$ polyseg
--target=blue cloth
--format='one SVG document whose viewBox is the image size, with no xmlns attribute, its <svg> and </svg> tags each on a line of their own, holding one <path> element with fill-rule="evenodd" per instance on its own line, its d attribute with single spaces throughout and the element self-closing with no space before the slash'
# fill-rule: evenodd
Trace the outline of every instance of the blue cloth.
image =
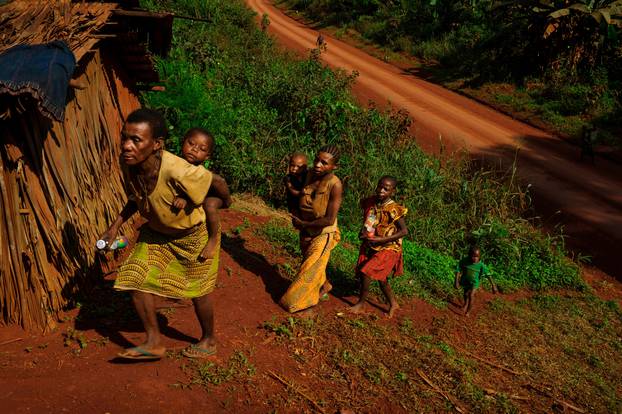
<svg viewBox="0 0 622 414">
<path fill-rule="evenodd" d="M 30 45 L 20 45 L 10 48 L 0 55 L 0 94 L 22 95 L 26 94 L 32 96 L 42 114 L 49 118 L 53 118 L 59 121 L 63 121 L 69 82 L 73 74 L 76 64 L 76 59 L 64 41 L 54 41 L 46 44 Z"/>
</svg>

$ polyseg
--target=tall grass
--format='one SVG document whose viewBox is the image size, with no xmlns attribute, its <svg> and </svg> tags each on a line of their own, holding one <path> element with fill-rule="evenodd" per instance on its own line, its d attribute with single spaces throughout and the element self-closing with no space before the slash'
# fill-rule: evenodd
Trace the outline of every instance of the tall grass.
<svg viewBox="0 0 622 414">
<path fill-rule="evenodd" d="M 315 58 L 298 59 L 276 47 L 271 39 L 255 27 L 251 14 L 241 1 L 190 0 L 172 1 L 151 1 L 147 2 L 148 7 L 211 19 L 211 24 L 175 20 L 173 49 L 168 59 L 158 61 L 160 74 L 166 86 L 166 92 L 149 92 L 144 95 L 146 105 L 164 110 L 172 129 L 168 146 L 173 150 L 179 150 L 179 139 L 189 127 L 202 126 L 213 132 L 218 144 L 212 168 L 225 175 L 234 191 L 253 192 L 277 206 L 283 203 L 282 177 L 286 171 L 286 156 L 294 151 L 304 151 L 311 157 L 322 144 L 335 143 L 343 150 L 338 173 L 344 183 L 345 193 L 339 221 L 345 230 L 356 232 L 360 223 L 358 201 L 371 193 L 380 175 L 391 174 L 400 178 L 398 199 L 410 209 L 407 219 L 410 232 L 409 239 L 415 244 L 445 257 L 456 257 L 464 253 L 469 242 L 481 243 L 486 260 L 492 264 L 500 278 L 519 282 L 511 284 L 539 288 L 555 286 L 581 286 L 576 267 L 564 257 L 563 240 L 543 235 L 522 217 L 528 212 L 528 195 L 511 179 L 474 166 L 461 157 L 443 163 L 423 153 L 407 133 L 409 122 L 407 114 L 400 112 L 388 112 L 357 106 L 349 91 L 354 75 L 324 67 Z M 419 269 L 420 274 L 438 275 L 433 263 Z"/>
</svg>

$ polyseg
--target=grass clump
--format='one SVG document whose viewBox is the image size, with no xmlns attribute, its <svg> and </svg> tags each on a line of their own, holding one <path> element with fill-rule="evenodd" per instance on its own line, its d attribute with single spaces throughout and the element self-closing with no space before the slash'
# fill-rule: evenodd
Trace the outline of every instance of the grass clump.
<svg viewBox="0 0 622 414">
<path fill-rule="evenodd" d="M 235 351 L 223 366 L 211 361 L 193 361 L 188 365 L 182 365 L 182 370 L 188 374 L 191 378 L 190 383 L 186 386 L 199 385 L 206 387 L 215 386 L 235 380 L 242 380 L 255 375 L 256 371 L 255 367 L 244 353 L 240 351 Z"/>
<path fill-rule="evenodd" d="M 467 412 L 553 412 L 567 404 L 587 412 L 619 412 L 622 407 L 622 399 L 619 394 L 622 359 L 621 355 L 622 314 L 619 307 L 588 294 L 574 294 L 570 296 L 540 294 L 517 302 L 500 299 L 491 302 L 480 312 L 476 321 L 467 321 L 444 315 L 434 317 L 431 323 L 403 318 L 395 325 L 370 316 L 341 316 L 333 314 L 310 319 L 276 318 L 266 324 L 266 334 L 287 338 L 274 343 L 286 350 L 315 385 L 318 399 L 337 406 L 345 400 L 356 412 L 393 403 L 394 411 L 421 412 L 446 412 L 458 407 Z"/>
<path fill-rule="evenodd" d="M 339 246 L 333 254 L 333 268 L 346 285 L 353 283 L 352 273 L 357 254 L 355 235 L 360 225 L 359 200 L 371 193 L 380 175 L 391 174 L 400 178 L 398 199 L 411 210 L 407 218 L 410 233 L 405 245 L 407 265 L 414 277 L 394 280 L 396 290 L 408 295 L 418 283 L 433 295 L 446 290 L 450 263 L 466 252 L 469 243 L 475 241 L 482 246 L 485 261 L 493 267 L 501 285 L 510 288 L 529 287 L 537 289 L 555 287 L 582 287 L 576 266 L 564 258 L 563 238 L 544 236 L 522 216 L 529 214 L 529 195 L 511 177 L 477 167 L 461 157 L 443 163 L 423 153 L 408 134 L 409 114 L 357 106 L 349 90 L 356 75 L 329 69 L 314 58 L 299 59 L 277 49 L 270 38 L 255 26 L 252 14 L 241 1 L 150 0 L 146 3 L 150 8 L 210 19 L 211 24 L 175 19 L 173 47 L 169 57 L 158 61 L 160 75 L 166 87 L 166 92 L 148 92 L 143 97 L 147 105 L 163 110 L 172 128 L 168 148 L 178 152 L 182 133 L 190 127 L 205 127 L 215 135 L 217 147 L 211 168 L 224 175 L 234 191 L 254 193 L 278 207 L 284 204 L 282 178 L 286 170 L 286 156 L 295 151 L 304 151 L 311 157 L 320 146 L 329 143 L 337 144 L 342 151 L 339 173 L 345 186 L 344 200 L 339 219 L 346 243 Z M 297 252 L 295 237 L 273 226 L 267 232 L 291 254 Z"/>
<path fill-rule="evenodd" d="M 622 381 L 620 368 L 622 364 L 620 334 L 622 330 L 622 313 L 618 307 L 591 295 L 567 296 L 542 294 L 516 303 L 500 300 L 488 305 L 489 309 L 479 326 L 488 330 L 486 348 L 495 354 L 494 360 L 505 360 L 518 371 L 529 372 L 531 383 L 540 387 L 549 388 L 551 393 L 586 409 L 590 412 L 618 412 L 622 407 L 622 401 L 616 385 Z M 480 348 L 472 352 L 481 352 Z"/>
</svg>

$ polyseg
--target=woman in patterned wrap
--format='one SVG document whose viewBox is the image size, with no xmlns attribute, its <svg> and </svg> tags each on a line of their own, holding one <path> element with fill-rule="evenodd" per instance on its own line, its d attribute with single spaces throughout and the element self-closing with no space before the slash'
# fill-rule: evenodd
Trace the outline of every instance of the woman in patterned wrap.
<svg viewBox="0 0 622 414">
<path fill-rule="evenodd" d="M 328 293 L 332 287 L 326 276 L 326 269 L 332 249 L 340 242 L 340 234 L 337 224 L 337 216 L 342 200 L 342 183 L 333 172 L 337 167 L 340 154 L 335 146 L 329 145 L 320 149 L 315 158 L 312 171 L 308 175 L 299 200 L 299 212 L 293 217 L 293 224 L 300 232 L 303 261 L 295 278 L 280 301 L 281 306 L 290 313 L 307 309 L 317 305 L 321 297 Z"/>
<path fill-rule="evenodd" d="M 201 341 L 185 350 L 184 355 L 191 357 L 204 357 L 214 354 L 216 350 L 213 328 L 213 307 L 208 294 L 214 289 L 218 268 L 219 254 L 207 260 L 201 257 L 208 238 L 205 213 L 202 206 L 208 194 L 221 198 L 225 207 L 230 204 L 229 191 L 225 180 L 201 166 L 194 166 L 163 149 L 163 143 L 167 130 L 164 119 L 158 112 L 147 109 L 138 109 L 128 116 L 121 133 L 121 156 L 128 202 L 110 227 L 101 238 L 109 242 L 115 238 L 121 225 L 137 211 L 148 221 L 142 226 L 136 245 L 125 262 L 120 266 L 114 289 L 131 291 L 134 305 L 146 331 L 146 341 L 138 346 L 119 353 L 119 357 L 129 359 L 158 359 L 165 355 L 165 348 L 162 344 L 155 309 L 155 296 L 179 299 L 192 299 L 202 330 Z M 173 208 L 173 200 L 181 194 L 191 201 L 185 209 L 180 210 Z"/>
</svg>

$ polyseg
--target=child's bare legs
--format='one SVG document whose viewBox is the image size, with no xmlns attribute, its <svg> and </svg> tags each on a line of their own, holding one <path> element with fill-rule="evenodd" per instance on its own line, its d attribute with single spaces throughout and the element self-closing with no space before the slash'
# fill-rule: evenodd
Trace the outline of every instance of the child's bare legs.
<svg viewBox="0 0 622 414">
<path fill-rule="evenodd" d="M 208 234 L 208 241 L 200 255 L 201 258 L 206 259 L 211 259 L 215 256 L 217 244 L 219 227 L 219 216 L 218 209 L 222 207 L 223 203 L 220 198 L 212 197 L 208 197 L 206 205 L 206 219 Z"/>
<path fill-rule="evenodd" d="M 369 289 L 371 282 L 371 278 L 359 272 L 360 284 L 360 290 L 359 299 L 357 303 L 352 306 L 349 310 L 353 313 L 361 313 L 365 304 L 367 297 L 369 293 Z"/>
<path fill-rule="evenodd" d="M 201 326 L 202 334 L 200 340 L 195 346 L 203 351 L 208 351 L 215 350 L 214 323 L 213 304 L 208 294 L 197 298 L 193 298 L 193 302 L 196 315 Z"/>
<path fill-rule="evenodd" d="M 384 281 L 380 281 L 380 287 L 385 296 L 389 302 L 389 306 L 388 318 L 392 318 L 396 310 L 399 309 L 399 305 L 396 299 L 395 295 L 390 286 L 388 279 Z"/>
<path fill-rule="evenodd" d="M 463 312 L 465 316 L 469 316 L 470 311 L 472 306 L 472 302 L 474 297 L 475 292 L 475 288 L 471 287 L 469 288 L 465 288 L 464 293 L 464 304 L 462 308 L 462 312 Z"/>
</svg>

